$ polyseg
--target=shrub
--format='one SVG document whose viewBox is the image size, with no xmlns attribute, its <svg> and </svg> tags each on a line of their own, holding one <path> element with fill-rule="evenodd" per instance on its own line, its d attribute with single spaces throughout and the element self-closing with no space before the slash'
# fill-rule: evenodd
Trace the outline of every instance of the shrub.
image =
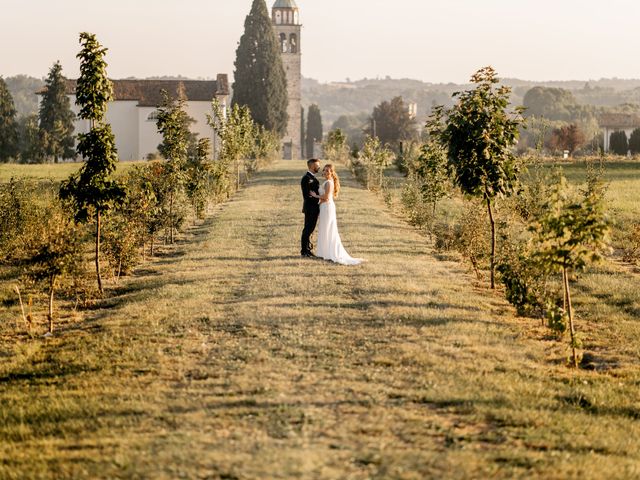
<svg viewBox="0 0 640 480">
<path fill-rule="evenodd" d="M 504 243 L 497 267 L 500 280 L 505 288 L 505 297 L 516 309 L 519 316 L 541 317 L 549 296 L 547 275 L 534 260 L 523 243 Z"/>
<path fill-rule="evenodd" d="M 360 165 L 353 171 L 356 175 L 364 184 L 368 189 L 375 190 L 380 190 L 383 185 L 383 177 L 385 168 L 390 165 L 394 157 L 393 153 L 390 149 L 383 145 L 377 137 L 368 137 L 359 155 Z"/>
<path fill-rule="evenodd" d="M 424 201 L 424 190 L 425 184 L 421 177 L 411 173 L 404 184 L 401 194 L 401 205 L 402 211 L 410 224 L 421 229 L 426 228 L 431 231 L 430 227 L 434 220 L 434 211 L 431 205 Z"/>
<path fill-rule="evenodd" d="M 636 265 L 640 262 L 640 223 L 635 223 L 624 231 L 622 240 L 623 260 Z"/>
</svg>

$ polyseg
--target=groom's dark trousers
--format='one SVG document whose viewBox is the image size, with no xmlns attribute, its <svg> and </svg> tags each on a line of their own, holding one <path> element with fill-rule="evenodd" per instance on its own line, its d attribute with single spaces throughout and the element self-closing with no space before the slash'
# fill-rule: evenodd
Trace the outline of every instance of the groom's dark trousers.
<svg viewBox="0 0 640 480">
<path fill-rule="evenodd" d="M 305 217 L 304 227 L 301 238 L 301 254 L 304 255 L 311 253 L 312 249 L 310 238 L 317 224 L 319 213 L 319 202 L 317 198 L 311 197 L 310 193 L 313 192 L 319 195 L 319 181 L 309 171 L 301 178 L 301 187 L 303 198 L 303 207 L 302 211 Z"/>
</svg>

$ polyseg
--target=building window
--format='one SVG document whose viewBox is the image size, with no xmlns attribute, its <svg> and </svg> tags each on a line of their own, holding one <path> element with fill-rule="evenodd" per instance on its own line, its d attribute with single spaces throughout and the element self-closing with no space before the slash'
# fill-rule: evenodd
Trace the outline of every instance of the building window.
<svg viewBox="0 0 640 480">
<path fill-rule="evenodd" d="M 276 24 L 281 24 L 282 22 L 281 12 L 276 10 L 275 15 Z"/>
<path fill-rule="evenodd" d="M 290 52 L 294 54 L 298 53 L 297 36 L 296 34 L 291 34 L 290 37 Z"/>
<path fill-rule="evenodd" d="M 283 53 L 287 53 L 288 49 L 286 33 L 282 33 L 280 34 L 281 52 Z"/>
<path fill-rule="evenodd" d="M 147 121 L 157 121 L 158 117 L 158 112 L 157 110 L 153 110 L 147 117 Z"/>
<path fill-rule="evenodd" d="M 299 22 L 299 14 L 296 10 L 294 13 L 294 24 L 296 24 L 296 26 Z"/>
</svg>

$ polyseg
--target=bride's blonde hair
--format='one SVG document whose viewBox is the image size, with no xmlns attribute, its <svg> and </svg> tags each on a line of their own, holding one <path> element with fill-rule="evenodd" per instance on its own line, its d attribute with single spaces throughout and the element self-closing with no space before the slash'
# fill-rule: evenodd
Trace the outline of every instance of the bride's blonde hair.
<svg viewBox="0 0 640 480">
<path fill-rule="evenodd" d="M 330 173 L 330 177 L 333 181 L 334 187 L 333 191 L 333 195 L 334 199 L 337 198 L 340 190 L 340 181 L 338 176 L 333 165 L 329 163 L 324 166 L 323 170 L 328 169 Z"/>
</svg>

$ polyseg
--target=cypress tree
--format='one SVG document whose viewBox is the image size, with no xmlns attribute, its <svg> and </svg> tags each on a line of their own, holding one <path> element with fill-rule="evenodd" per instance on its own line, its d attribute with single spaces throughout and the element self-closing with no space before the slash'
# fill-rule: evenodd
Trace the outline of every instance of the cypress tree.
<svg viewBox="0 0 640 480">
<path fill-rule="evenodd" d="M 628 147 L 632 154 L 636 155 L 636 154 L 640 153 L 640 128 L 635 128 L 632 132 L 629 138 L 628 143 Z"/>
<path fill-rule="evenodd" d="M 301 155 L 304 159 L 304 155 L 305 156 L 307 151 L 305 147 L 306 138 L 305 133 L 306 133 L 305 124 L 305 112 L 304 107 L 301 107 L 301 109 L 300 136 Z"/>
<path fill-rule="evenodd" d="M 323 128 L 320 110 L 317 104 L 311 104 L 308 110 L 307 117 L 306 149 L 309 156 L 314 156 L 314 143 L 317 141 L 322 141 L 323 135 Z"/>
<path fill-rule="evenodd" d="M 618 131 L 614 131 L 610 136 L 610 150 L 617 155 L 621 155 L 626 156 L 629 148 L 627 136 L 625 131 L 622 130 Z"/>
<path fill-rule="evenodd" d="M 15 159 L 17 154 L 18 140 L 18 127 L 16 119 L 16 111 L 13 99 L 3 78 L 0 76 L 0 162 L 6 162 L 10 159 Z"/>
<path fill-rule="evenodd" d="M 278 44 L 267 8 L 265 0 L 254 0 L 251 10 L 245 21 L 245 29 L 236 52 L 235 66 L 232 105 L 246 106 L 250 109 L 253 120 L 259 124 L 283 137 L 286 132 L 288 119 L 287 109 L 288 99 L 286 77 Z"/>
<path fill-rule="evenodd" d="M 44 154 L 48 157 L 53 157 L 55 164 L 61 158 L 75 158 L 73 130 L 74 126 L 73 122 L 75 117 L 71 109 L 69 99 L 66 93 L 66 80 L 62 74 L 62 68 L 59 61 L 53 65 L 45 82 L 46 84 L 39 112 L 40 128 L 46 141 Z"/>
</svg>

